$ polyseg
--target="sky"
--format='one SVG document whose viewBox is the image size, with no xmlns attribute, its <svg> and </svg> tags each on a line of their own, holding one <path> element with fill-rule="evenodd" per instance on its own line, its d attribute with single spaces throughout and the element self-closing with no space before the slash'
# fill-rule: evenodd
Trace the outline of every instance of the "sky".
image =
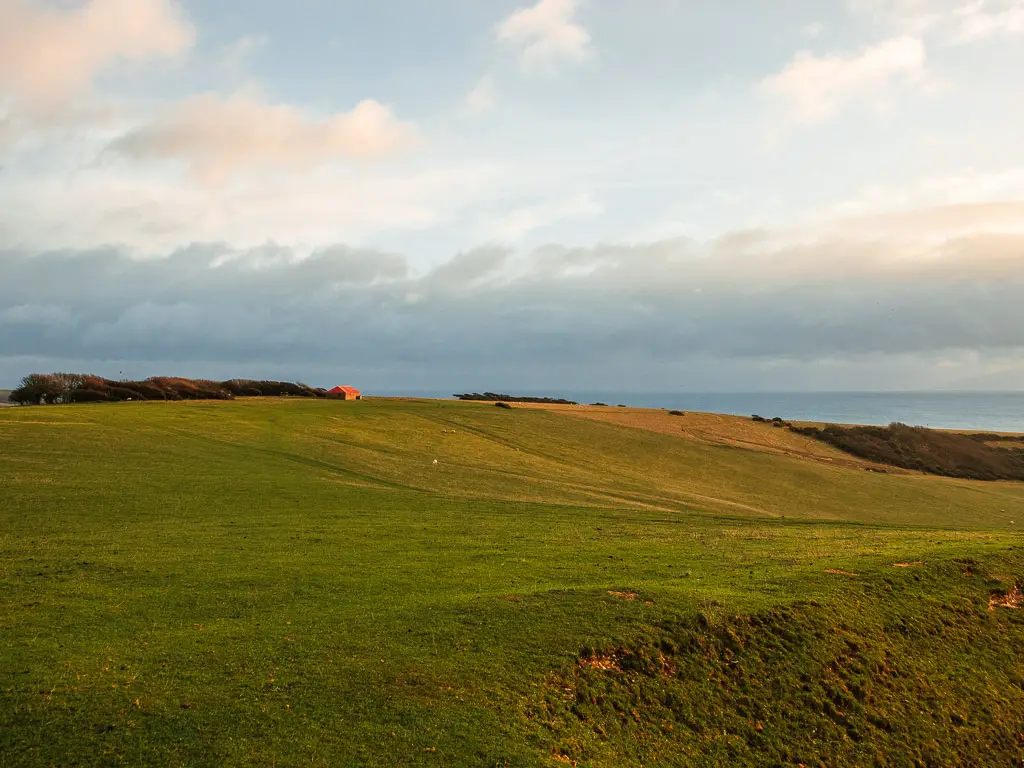
<svg viewBox="0 0 1024 768">
<path fill-rule="evenodd" d="M 162 375 L 277 378 L 382 391 L 698 391 L 1024 389 L 1024 0 L 539 0 L 0 0 L 0 387 L 32 371 L 68 370 L 127 377 Z"/>
</svg>

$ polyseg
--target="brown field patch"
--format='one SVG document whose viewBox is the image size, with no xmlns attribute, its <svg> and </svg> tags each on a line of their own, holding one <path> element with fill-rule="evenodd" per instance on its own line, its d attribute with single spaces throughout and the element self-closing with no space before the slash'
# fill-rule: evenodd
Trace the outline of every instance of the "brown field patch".
<svg viewBox="0 0 1024 768">
<path fill-rule="evenodd" d="M 616 425 L 684 438 L 706 443 L 724 445 L 756 451 L 790 456 L 843 466 L 867 467 L 873 465 L 812 438 L 796 434 L 785 428 L 774 427 L 769 423 L 755 423 L 748 417 L 687 411 L 683 416 L 672 415 L 669 411 L 654 409 L 602 407 L 598 406 L 571 406 L 552 404 L 517 404 L 518 407 L 542 409 Z"/>
</svg>

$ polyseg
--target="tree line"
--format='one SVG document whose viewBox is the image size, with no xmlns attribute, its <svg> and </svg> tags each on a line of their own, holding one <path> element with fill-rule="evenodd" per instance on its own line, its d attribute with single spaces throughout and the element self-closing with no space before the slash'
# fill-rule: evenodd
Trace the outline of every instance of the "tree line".
<svg viewBox="0 0 1024 768">
<path fill-rule="evenodd" d="M 454 394 L 453 397 L 465 401 L 477 401 L 490 402 L 488 401 L 511 403 L 534 403 L 551 404 L 578 405 L 577 402 L 564 399 L 559 399 L 547 397 L 521 397 L 498 393 L 487 392 L 483 393 L 474 393 Z"/>
<path fill-rule="evenodd" d="M 33 405 L 135 401 L 230 400 L 238 397 L 280 397 L 333 398 L 326 390 L 301 383 L 262 380 L 234 379 L 218 382 L 209 380 L 174 377 L 154 377 L 139 381 L 123 380 L 112 380 L 89 374 L 57 373 L 42 374 L 33 373 L 23 378 L 19 387 L 10 393 L 8 401 L 22 405 Z"/>
</svg>

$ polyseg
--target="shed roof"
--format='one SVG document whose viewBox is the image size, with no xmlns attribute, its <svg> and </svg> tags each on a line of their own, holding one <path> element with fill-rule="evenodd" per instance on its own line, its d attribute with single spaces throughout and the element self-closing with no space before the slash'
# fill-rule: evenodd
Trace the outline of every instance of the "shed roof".
<svg viewBox="0 0 1024 768">
<path fill-rule="evenodd" d="M 357 389 L 353 387 L 349 386 L 337 386 L 330 390 L 329 391 L 330 394 L 342 394 L 342 393 L 358 395 L 362 393 Z"/>
</svg>

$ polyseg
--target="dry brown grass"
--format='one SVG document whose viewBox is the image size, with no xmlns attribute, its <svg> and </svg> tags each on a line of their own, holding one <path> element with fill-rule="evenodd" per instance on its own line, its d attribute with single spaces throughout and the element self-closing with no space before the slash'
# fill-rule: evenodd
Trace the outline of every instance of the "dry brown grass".
<svg viewBox="0 0 1024 768">
<path fill-rule="evenodd" d="M 686 438 L 711 444 L 726 445 L 767 453 L 791 456 L 844 466 L 864 467 L 875 466 L 872 462 L 861 460 L 814 439 L 793 433 L 789 429 L 774 427 L 769 423 L 756 423 L 745 417 L 708 413 L 688 412 L 683 416 L 674 416 L 665 410 L 590 406 L 570 406 L 546 404 L 517 404 L 517 407 L 543 409 L 622 426 Z"/>
</svg>

